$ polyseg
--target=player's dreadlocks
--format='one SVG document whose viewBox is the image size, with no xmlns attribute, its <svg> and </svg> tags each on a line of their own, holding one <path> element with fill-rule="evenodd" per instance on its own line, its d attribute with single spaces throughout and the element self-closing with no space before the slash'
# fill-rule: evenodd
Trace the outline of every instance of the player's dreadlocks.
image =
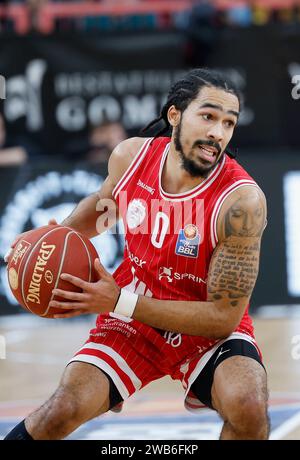
<svg viewBox="0 0 300 460">
<path fill-rule="evenodd" d="M 213 70 L 198 68 L 200 69 L 194 69 L 189 72 L 180 80 L 173 84 L 168 94 L 167 100 L 162 109 L 159 117 L 150 122 L 142 131 L 143 133 L 163 120 L 166 125 L 153 136 L 156 138 L 168 132 L 170 128 L 170 124 L 167 115 L 169 108 L 173 105 L 183 113 L 188 106 L 197 96 L 202 87 L 206 86 L 218 88 L 224 90 L 237 96 L 240 106 L 242 105 L 242 95 L 234 83 L 230 80 L 218 72 Z M 234 155 L 230 152 L 232 157 Z"/>
</svg>

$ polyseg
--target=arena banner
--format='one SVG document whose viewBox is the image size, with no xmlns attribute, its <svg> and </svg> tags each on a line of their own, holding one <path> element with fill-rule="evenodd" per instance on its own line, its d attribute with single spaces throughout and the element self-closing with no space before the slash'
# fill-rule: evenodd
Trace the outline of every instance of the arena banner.
<svg viewBox="0 0 300 460">
<path fill-rule="evenodd" d="M 6 98 L 3 102 L 3 111 L 7 121 L 8 137 L 26 146 L 31 153 L 59 155 L 63 152 L 66 157 L 81 156 L 87 146 L 87 134 L 90 126 L 99 124 L 104 120 L 121 122 L 130 135 L 136 135 L 140 129 L 156 117 L 172 83 L 185 73 L 188 68 L 196 66 L 206 66 L 218 69 L 229 75 L 245 94 L 245 102 L 233 143 L 237 147 L 263 147 L 294 146 L 300 143 L 296 127 L 298 122 L 300 77 L 299 60 L 300 32 L 294 32 L 292 37 L 276 28 L 265 28 L 227 29 L 218 33 L 211 47 L 207 48 L 207 43 L 193 40 L 178 32 L 168 33 L 164 32 L 110 35 L 69 35 L 12 37 L 2 36 L 0 46 L 0 74 L 6 78 Z"/>
<path fill-rule="evenodd" d="M 10 135 L 27 141 L 30 149 L 39 154 L 49 153 L 53 155 L 63 152 L 67 156 L 80 155 L 86 146 L 86 136 L 90 126 L 100 124 L 105 121 L 120 121 L 129 133 L 136 132 L 156 116 L 171 84 L 184 73 L 184 39 L 176 33 L 160 35 L 122 36 L 83 37 L 79 35 L 46 37 L 29 37 L 2 39 L 0 45 L 0 73 L 6 77 L 6 98 L 3 104 L 3 109 Z"/>
<path fill-rule="evenodd" d="M 281 41 L 281 51 L 280 62 L 287 71 L 280 75 L 280 94 L 286 95 L 288 88 L 289 92 L 288 97 L 282 97 L 280 100 L 281 104 L 280 108 L 283 137 L 288 145 L 299 149 L 300 144 L 299 131 L 300 98 L 300 56 L 299 52 L 300 40 L 300 35 L 299 31 L 292 29 L 287 34 L 282 34 Z"/>
<path fill-rule="evenodd" d="M 300 304 L 300 228 L 299 207 L 300 185 L 300 168 L 298 156 L 284 150 L 273 155 L 269 152 L 253 151 L 245 153 L 240 152 L 239 161 L 255 179 L 266 194 L 268 205 L 268 223 L 263 238 L 260 271 L 251 302 L 252 312 L 259 306 L 296 304 Z M 0 315 L 23 311 L 17 304 L 8 286 L 6 266 L 3 260 L 4 255 L 17 235 L 29 229 L 46 225 L 49 219 L 55 217 L 59 223 L 68 215 L 82 198 L 98 190 L 106 175 L 106 170 L 96 171 L 84 163 L 72 165 L 48 159 L 47 162 L 31 164 L 21 168 L 0 169 Z M 120 223 L 118 229 L 98 236 L 92 240 L 105 266 L 112 272 L 120 264 L 124 246 L 124 229 Z"/>
</svg>

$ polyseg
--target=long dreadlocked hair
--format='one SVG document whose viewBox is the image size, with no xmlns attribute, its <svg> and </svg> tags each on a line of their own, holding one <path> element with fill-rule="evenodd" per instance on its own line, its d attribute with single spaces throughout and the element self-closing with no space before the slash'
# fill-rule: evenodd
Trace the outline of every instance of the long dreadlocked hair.
<svg viewBox="0 0 300 460">
<path fill-rule="evenodd" d="M 162 121 L 166 124 L 166 125 L 153 136 L 156 138 L 168 132 L 171 127 L 167 116 L 169 108 L 173 105 L 183 113 L 188 106 L 197 96 L 201 88 L 206 86 L 218 88 L 235 95 L 238 99 L 241 108 L 242 102 L 242 95 L 234 83 L 228 78 L 216 71 L 202 68 L 198 68 L 190 71 L 180 80 L 173 84 L 168 94 L 167 100 L 162 109 L 159 117 L 150 122 L 146 127 L 142 129 L 142 133 L 146 131 Z M 235 156 L 231 151 L 231 156 Z"/>
</svg>

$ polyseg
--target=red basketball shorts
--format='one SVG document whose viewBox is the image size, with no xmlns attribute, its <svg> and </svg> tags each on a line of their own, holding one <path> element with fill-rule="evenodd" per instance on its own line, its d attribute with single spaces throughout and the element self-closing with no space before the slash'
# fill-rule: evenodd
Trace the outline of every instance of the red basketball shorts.
<svg viewBox="0 0 300 460">
<path fill-rule="evenodd" d="M 124 400 L 151 382 L 168 375 L 173 379 L 181 381 L 185 392 L 185 405 L 187 409 L 195 411 L 205 406 L 189 391 L 192 384 L 201 373 L 206 364 L 220 346 L 228 340 L 241 339 L 252 343 L 260 353 L 253 337 L 243 331 L 236 331 L 226 339 L 217 341 L 196 336 L 160 331 L 132 319 L 111 313 L 98 315 L 96 327 L 90 331 L 90 335 L 87 341 L 69 362 L 78 361 L 92 364 L 102 370 L 110 376 Z"/>
</svg>

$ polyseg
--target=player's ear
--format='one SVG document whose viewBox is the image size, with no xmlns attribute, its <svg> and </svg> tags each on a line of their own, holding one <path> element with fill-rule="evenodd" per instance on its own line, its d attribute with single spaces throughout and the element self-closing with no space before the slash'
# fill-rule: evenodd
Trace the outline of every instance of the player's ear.
<svg viewBox="0 0 300 460">
<path fill-rule="evenodd" d="M 181 111 L 177 109 L 176 108 L 174 105 L 171 105 L 168 110 L 167 117 L 168 115 L 168 120 L 171 126 L 174 127 L 178 126 L 181 116 Z"/>
</svg>

